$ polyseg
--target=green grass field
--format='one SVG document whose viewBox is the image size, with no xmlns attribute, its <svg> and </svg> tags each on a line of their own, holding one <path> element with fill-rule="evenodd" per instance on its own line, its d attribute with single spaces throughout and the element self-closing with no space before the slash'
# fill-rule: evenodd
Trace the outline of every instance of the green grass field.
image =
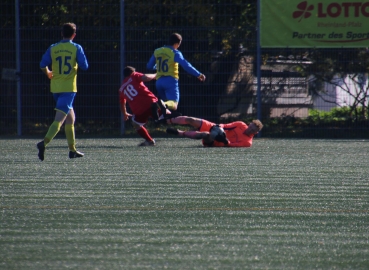
<svg viewBox="0 0 369 270">
<path fill-rule="evenodd" d="M 369 269 L 369 140 L 308 140 L 256 139 L 252 148 L 202 148 L 199 141 L 174 138 L 157 138 L 157 147 L 138 147 L 139 138 L 114 139 L 78 139 L 78 148 L 86 154 L 85 158 L 69 160 L 65 139 L 55 139 L 48 148 L 44 163 L 38 160 L 36 147 L 37 139 L 0 139 L 1 220 L 0 235 L 0 269 Z"/>
</svg>

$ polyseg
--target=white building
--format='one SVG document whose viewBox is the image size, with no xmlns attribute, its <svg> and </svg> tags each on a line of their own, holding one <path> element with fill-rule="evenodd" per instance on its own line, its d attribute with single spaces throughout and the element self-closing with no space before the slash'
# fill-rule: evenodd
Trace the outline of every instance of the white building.
<svg viewBox="0 0 369 270">
<path fill-rule="evenodd" d="M 343 78 L 337 76 L 333 79 L 331 83 L 325 82 L 323 87 L 323 91 L 320 91 L 318 95 L 314 95 L 313 102 L 313 108 L 318 110 L 329 111 L 333 108 L 351 106 L 355 104 L 355 100 L 364 98 L 366 99 L 364 103 L 367 107 L 368 103 L 368 92 L 369 88 L 368 83 L 368 74 L 359 76 L 355 75 L 348 75 Z"/>
</svg>

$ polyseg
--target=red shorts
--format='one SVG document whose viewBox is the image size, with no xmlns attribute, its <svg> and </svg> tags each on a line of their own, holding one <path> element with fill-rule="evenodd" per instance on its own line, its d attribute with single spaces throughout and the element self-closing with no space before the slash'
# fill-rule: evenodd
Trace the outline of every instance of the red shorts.
<svg viewBox="0 0 369 270">
<path fill-rule="evenodd" d="M 141 126 L 146 124 L 148 121 L 151 116 L 152 118 L 152 113 L 151 108 L 149 108 L 141 114 L 139 115 L 133 115 L 132 120 L 132 121 Z"/>
<path fill-rule="evenodd" d="M 216 124 L 206 120 L 202 119 L 202 121 L 201 125 L 199 129 L 200 132 L 210 132 L 211 127 L 215 125 L 216 125 Z"/>
</svg>

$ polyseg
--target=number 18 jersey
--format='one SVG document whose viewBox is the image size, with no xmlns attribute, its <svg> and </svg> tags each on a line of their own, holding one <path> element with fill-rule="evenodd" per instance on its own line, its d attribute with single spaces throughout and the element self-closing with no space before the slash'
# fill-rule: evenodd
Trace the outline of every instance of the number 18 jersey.
<svg viewBox="0 0 369 270">
<path fill-rule="evenodd" d="M 133 72 L 130 76 L 124 79 L 121 86 L 119 90 L 119 99 L 121 104 L 126 100 L 131 110 L 134 115 L 140 115 L 147 111 L 147 110 L 151 108 L 151 104 L 158 101 L 157 97 L 149 90 L 142 80 L 142 77 L 144 74 L 137 72 Z"/>
</svg>

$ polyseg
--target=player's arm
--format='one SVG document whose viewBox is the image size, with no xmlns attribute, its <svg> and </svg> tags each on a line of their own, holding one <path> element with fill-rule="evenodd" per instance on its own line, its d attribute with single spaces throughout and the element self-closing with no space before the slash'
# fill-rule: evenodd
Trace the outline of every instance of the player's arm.
<svg viewBox="0 0 369 270">
<path fill-rule="evenodd" d="M 44 74 L 50 79 L 52 79 L 53 75 L 52 71 L 46 66 L 46 67 L 40 69 L 44 72 Z"/>
<path fill-rule="evenodd" d="M 156 78 L 156 73 L 154 74 L 144 74 L 141 78 L 141 79 L 143 82 L 147 82 L 152 80 Z"/>
<path fill-rule="evenodd" d="M 206 78 L 205 75 L 200 72 L 195 68 L 183 57 L 182 53 L 178 51 L 175 55 L 174 57 L 174 61 L 179 63 L 184 69 L 186 72 L 196 77 L 201 81 L 205 81 Z"/>
<path fill-rule="evenodd" d="M 150 59 L 148 63 L 147 64 L 146 68 L 149 70 L 156 70 L 156 59 L 154 54 L 153 54 Z"/>
<path fill-rule="evenodd" d="M 120 101 L 120 108 L 122 113 L 124 117 L 125 122 L 126 121 L 128 120 L 130 116 L 133 116 L 127 112 L 126 105 L 126 99 L 124 99 Z"/>
<path fill-rule="evenodd" d="M 52 61 L 50 52 L 50 48 L 49 48 L 42 57 L 40 64 L 40 68 L 46 76 L 50 79 L 53 77 L 52 71 L 50 70 L 49 70 L 48 66 L 51 65 Z"/>
<path fill-rule="evenodd" d="M 80 46 L 78 46 L 77 49 L 77 55 L 76 57 L 79 68 L 81 68 L 83 70 L 87 70 L 89 66 L 88 63 L 87 59 L 82 47 Z"/>
</svg>

